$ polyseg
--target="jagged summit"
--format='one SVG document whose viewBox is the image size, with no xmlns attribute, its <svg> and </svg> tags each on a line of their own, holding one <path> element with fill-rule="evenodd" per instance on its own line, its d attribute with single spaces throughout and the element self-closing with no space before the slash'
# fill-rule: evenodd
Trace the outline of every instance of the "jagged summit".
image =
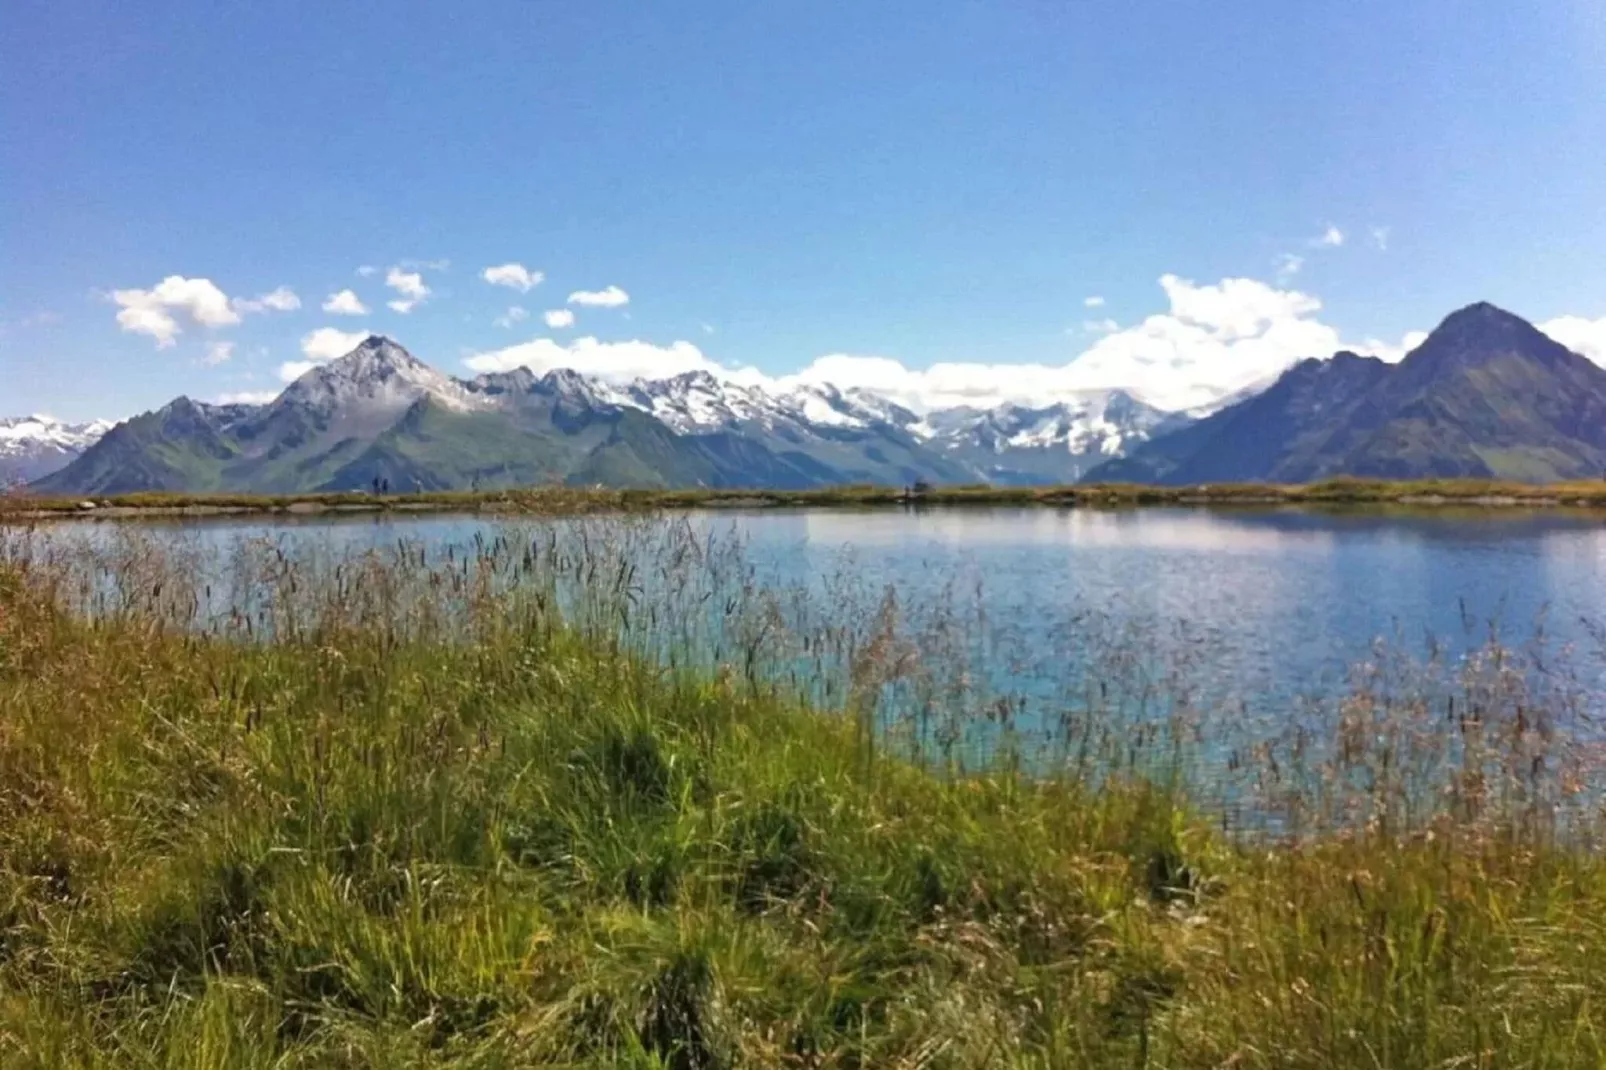
<svg viewBox="0 0 1606 1070">
<path fill-rule="evenodd" d="M 407 408 L 426 395 L 455 410 L 472 406 L 473 395 L 466 385 L 420 360 L 396 342 L 382 335 L 371 335 L 349 353 L 326 364 L 315 366 L 299 377 L 267 409 L 263 418 L 292 406 L 309 406 L 322 410 L 360 408 L 394 411 Z"/>
</svg>

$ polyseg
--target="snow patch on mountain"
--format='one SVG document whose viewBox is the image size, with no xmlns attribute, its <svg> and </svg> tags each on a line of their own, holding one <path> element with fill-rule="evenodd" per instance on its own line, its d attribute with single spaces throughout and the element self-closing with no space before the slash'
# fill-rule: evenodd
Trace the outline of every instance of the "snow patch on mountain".
<svg viewBox="0 0 1606 1070">
<path fill-rule="evenodd" d="M 113 421 L 99 420 L 82 423 L 68 423 L 43 414 L 0 419 L 0 485 L 35 479 L 63 467 L 96 442 L 114 425 Z"/>
<path fill-rule="evenodd" d="M 279 408 L 302 405 L 320 411 L 337 411 L 348 414 L 382 414 L 404 411 L 425 395 L 453 410 L 466 411 L 481 406 L 483 401 L 468 385 L 424 363 L 392 340 L 378 335 L 369 337 L 348 355 L 305 372 L 263 411 L 264 418 Z"/>
<path fill-rule="evenodd" d="M 1038 408 L 1007 404 L 987 409 L 957 408 L 930 413 L 921 423 L 920 434 L 943 445 L 962 444 L 1000 453 L 1010 449 L 1057 449 L 1080 455 L 1117 456 L 1136 442 L 1146 440 L 1152 430 L 1167 418 L 1166 413 L 1137 401 L 1121 390 L 1088 394 L 1075 400 Z"/>
<path fill-rule="evenodd" d="M 79 452 L 96 441 L 116 423 L 108 420 L 99 420 L 76 424 L 64 422 L 42 413 L 23 417 L 0 418 L 0 454 L 20 453 L 43 447 Z"/>
</svg>

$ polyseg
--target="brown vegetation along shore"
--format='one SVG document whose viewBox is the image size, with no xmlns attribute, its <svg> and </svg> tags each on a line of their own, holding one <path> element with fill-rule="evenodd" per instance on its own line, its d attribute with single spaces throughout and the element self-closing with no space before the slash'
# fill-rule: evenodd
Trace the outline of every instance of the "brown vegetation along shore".
<svg viewBox="0 0 1606 1070">
<path fill-rule="evenodd" d="M 65 516 L 128 517 L 178 515 L 201 517 L 265 513 L 304 514 L 367 512 L 489 512 L 554 514 L 665 509 L 878 506 L 1040 505 L 1062 507 L 1114 507 L 1172 505 L 1394 505 L 1415 507 L 1540 508 L 1606 508 L 1606 481 L 1528 484 L 1483 480 L 1386 481 L 1347 478 L 1302 485 L 1240 484 L 1176 487 L 1129 484 L 1102 484 L 1020 487 L 978 484 L 921 489 L 860 485 L 803 490 L 729 489 L 624 489 L 553 487 L 486 491 L 443 491 L 382 496 L 361 492 L 257 495 L 148 492 L 102 497 L 38 497 L 23 493 L 0 497 L 0 516 L 38 519 Z"/>
</svg>

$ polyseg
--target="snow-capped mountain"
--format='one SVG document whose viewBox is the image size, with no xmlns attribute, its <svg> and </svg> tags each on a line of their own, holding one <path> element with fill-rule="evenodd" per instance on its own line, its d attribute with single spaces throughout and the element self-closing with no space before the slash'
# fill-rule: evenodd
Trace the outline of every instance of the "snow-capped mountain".
<svg viewBox="0 0 1606 1070">
<path fill-rule="evenodd" d="M 553 481 L 657 486 L 800 487 L 845 483 L 1071 482 L 1093 461 L 1119 455 L 1172 418 L 1117 391 L 1042 408 L 950 409 L 920 414 L 864 389 L 841 390 L 829 384 L 735 381 L 700 371 L 618 385 L 565 368 L 538 375 L 524 367 L 460 380 L 434 369 L 389 339 L 374 336 L 340 359 L 310 369 L 264 407 L 211 406 L 184 398 L 117 426 L 79 460 L 39 483 L 40 489 L 65 493 L 109 493 L 140 489 L 290 491 L 364 488 L 387 482 L 396 490 L 525 485 Z"/>
<path fill-rule="evenodd" d="M 719 379 L 705 371 L 696 371 L 661 380 L 638 379 L 626 388 L 618 401 L 654 415 L 678 433 L 687 434 L 750 426 L 772 431 L 788 425 L 812 429 L 866 429 L 881 424 L 907 429 L 916 419 L 913 414 L 880 398 L 856 393 L 845 393 L 828 384 L 802 384 L 776 390 Z"/>
<path fill-rule="evenodd" d="M 67 423 L 46 415 L 38 414 L 24 417 L 0 418 L 0 485 L 29 481 L 64 467 L 97 441 L 113 426 L 113 421 L 101 420 L 76 424 Z"/>
<path fill-rule="evenodd" d="M 1120 390 L 1085 394 L 1077 399 L 1037 408 L 1008 404 L 988 409 L 956 408 L 931 412 L 910 429 L 935 448 L 976 468 L 988 482 L 1015 484 L 1074 482 L 1098 462 L 1121 456 L 1153 436 L 1188 422 L 1188 418 L 1167 413 L 1148 405 Z"/>
<path fill-rule="evenodd" d="M 276 409 L 301 408 L 321 412 L 339 412 L 344 415 L 379 416 L 400 413 L 426 394 L 451 409 L 471 409 L 475 399 L 466 384 L 431 367 L 388 338 L 372 335 L 349 354 L 336 361 L 312 368 L 292 383 L 262 411 L 263 418 L 270 418 Z"/>
</svg>

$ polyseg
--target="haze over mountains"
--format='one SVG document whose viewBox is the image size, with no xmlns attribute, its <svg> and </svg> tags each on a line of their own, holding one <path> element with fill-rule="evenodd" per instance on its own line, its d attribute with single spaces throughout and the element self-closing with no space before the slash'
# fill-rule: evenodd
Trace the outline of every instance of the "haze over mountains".
<svg viewBox="0 0 1606 1070">
<path fill-rule="evenodd" d="M 372 336 L 345 357 L 306 372 L 267 406 L 219 406 L 183 398 L 115 426 L 85 449 L 91 430 L 79 432 L 81 454 L 33 468 L 34 488 L 44 493 L 111 494 L 141 490 L 287 492 L 367 489 L 379 480 L 395 491 L 509 487 L 543 484 L 802 488 L 855 482 L 1049 484 L 1085 479 L 1175 483 L 1238 481 L 1302 482 L 1342 474 L 1385 477 L 1476 476 L 1539 481 L 1606 474 L 1606 371 L 1507 312 L 1479 303 L 1455 313 L 1397 365 L 1350 353 L 1299 362 L 1264 389 L 1201 418 L 1156 409 L 1119 390 L 1096 392 L 1041 407 L 950 408 L 918 413 L 870 392 L 815 385 L 774 388 L 739 384 L 702 372 L 617 386 L 567 369 L 538 376 L 524 368 L 459 380 L 435 370 L 389 339 Z"/>
</svg>

